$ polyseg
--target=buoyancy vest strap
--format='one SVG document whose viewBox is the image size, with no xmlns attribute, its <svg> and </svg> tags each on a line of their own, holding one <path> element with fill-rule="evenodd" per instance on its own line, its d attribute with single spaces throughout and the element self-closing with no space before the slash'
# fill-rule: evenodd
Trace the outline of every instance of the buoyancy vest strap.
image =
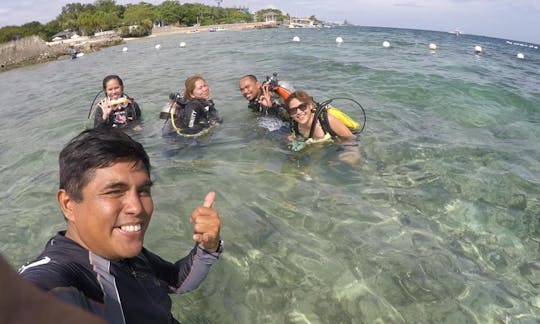
<svg viewBox="0 0 540 324">
<path fill-rule="evenodd" d="M 171 124 L 173 128 L 176 132 L 177 134 L 181 134 L 181 129 L 180 129 L 176 126 L 175 121 L 174 115 L 176 110 L 176 106 L 177 106 L 176 102 L 174 102 L 171 107 L 169 111 L 170 112 L 170 116 Z"/>
<path fill-rule="evenodd" d="M 311 126 L 310 131 L 308 138 L 308 139 L 313 138 L 314 133 L 317 123 L 319 119 L 320 113 L 326 108 L 322 106 L 317 104 L 316 105 L 316 110 L 314 114 L 313 121 Z M 326 134 L 326 131 L 322 125 L 322 123 L 321 122 L 321 127 L 324 133 Z"/>
</svg>

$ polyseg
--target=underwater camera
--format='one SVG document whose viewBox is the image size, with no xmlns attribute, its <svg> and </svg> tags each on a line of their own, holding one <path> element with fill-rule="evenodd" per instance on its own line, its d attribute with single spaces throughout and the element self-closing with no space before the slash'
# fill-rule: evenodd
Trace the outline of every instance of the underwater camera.
<svg viewBox="0 0 540 324">
<path fill-rule="evenodd" d="M 277 73 L 275 72 L 271 75 L 273 76 L 267 76 L 265 81 L 261 84 L 264 86 L 264 85 L 268 85 L 270 91 L 273 91 L 275 87 L 277 87 L 279 82 L 277 78 Z"/>
</svg>

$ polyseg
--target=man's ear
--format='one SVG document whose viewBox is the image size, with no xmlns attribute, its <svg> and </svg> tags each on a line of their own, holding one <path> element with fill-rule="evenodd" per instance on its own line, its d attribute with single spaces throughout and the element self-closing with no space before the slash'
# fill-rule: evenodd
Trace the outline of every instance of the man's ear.
<svg viewBox="0 0 540 324">
<path fill-rule="evenodd" d="M 74 211 L 73 213 L 74 208 L 77 203 L 65 190 L 66 189 L 59 189 L 57 192 L 56 199 L 57 197 L 57 202 L 64 216 L 67 220 L 74 221 Z"/>
</svg>

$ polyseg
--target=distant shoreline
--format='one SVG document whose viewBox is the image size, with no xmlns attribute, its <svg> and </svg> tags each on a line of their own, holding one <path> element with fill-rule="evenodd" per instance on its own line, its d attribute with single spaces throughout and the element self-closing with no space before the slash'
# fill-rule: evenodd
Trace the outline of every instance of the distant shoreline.
<svg viewBox="0 0 540 324">
<path fill-rule="evenodd" d="M 118 45 L 130 41 L 140 39 L 158 37 L 177 34 L 185 34 L 202 32 L 255 29 L 278 27 L 274 24 L 256 23 L 238 23 L 236 24 L 223 24 L 203 26 L 181 27 L 168 26 L 162 27 L 154 27 L 151 35 L 143 37 L 129 38 L 123 38 L 119 36 L 99 36 L 83 37 L 55 42 L 46 42 L 37 36 L 31 36 L 0 45 L 0 72 L 6 71 L 30 65 L 48 62 L 56 60 L 69 59 L 68 50 L 72 47 L 79 52 L 84 53 L 88 53 L 100 50 L 102 48 Z"/>
<path fill-rule="evenodd" d="M 172 26 L 158 27 L 154 27 L 152 30 L 152 35 L 146 36 L 147 38 L 163 36 L 175 34 L 195 33 L 200 32 L 209 32 L 214 29 L 217 31 L 238 30 L 255 29 L 277 27 L 275 24 L 253 23 L 238 23 L 234 24 L 218 24 L 205 26 L 177 27 Z"/>
</svg>

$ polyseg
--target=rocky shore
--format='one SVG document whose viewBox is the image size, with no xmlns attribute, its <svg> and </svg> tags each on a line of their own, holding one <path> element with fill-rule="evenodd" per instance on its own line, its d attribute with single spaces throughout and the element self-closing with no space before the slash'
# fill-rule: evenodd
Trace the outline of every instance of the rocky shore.
<svg viewBox="0 0 540 324">
<path fill-rule="evenodd" d="M 102 36 L 82 37 L 54 42 L 46 42 L 37 36 L 32 36 L 0 45 L 0 71 L 5 71 L 27 65 L 42 63 L 54 60 L 69 58 L 68 52 L 72 46 L 77 52 L 88 53 L 96 51 L 102 48 L 121 44 L 130 39 L 124 39 L 119 36 L 113 35 Z M 170 26 L 153 28 L 151 35 L 146 37 L 156 37 L 173 34 L 201 32 L 234 30 L 268 28 L 276 27 L 276 24 L 254 23 L 241 23 L 237 24 L 231 24 L 191 27 L 176 27 Z"/>
<path fill-rule="evenodd" d="M 71 46 L 79 52 L 87 53 L 99 50 L 101 48 L 120 44 L 125 41 L 119 36 L 95 37 L 84 37 L 56 42 L 47 43 L 37 36 L 30 36 L 21 39 L 0 45 L 0 71 L 5 71 L 22 66 L 46 62 L 59 59 L 65 59 L 69 58 L 68 52 Z"/>
</svg>

